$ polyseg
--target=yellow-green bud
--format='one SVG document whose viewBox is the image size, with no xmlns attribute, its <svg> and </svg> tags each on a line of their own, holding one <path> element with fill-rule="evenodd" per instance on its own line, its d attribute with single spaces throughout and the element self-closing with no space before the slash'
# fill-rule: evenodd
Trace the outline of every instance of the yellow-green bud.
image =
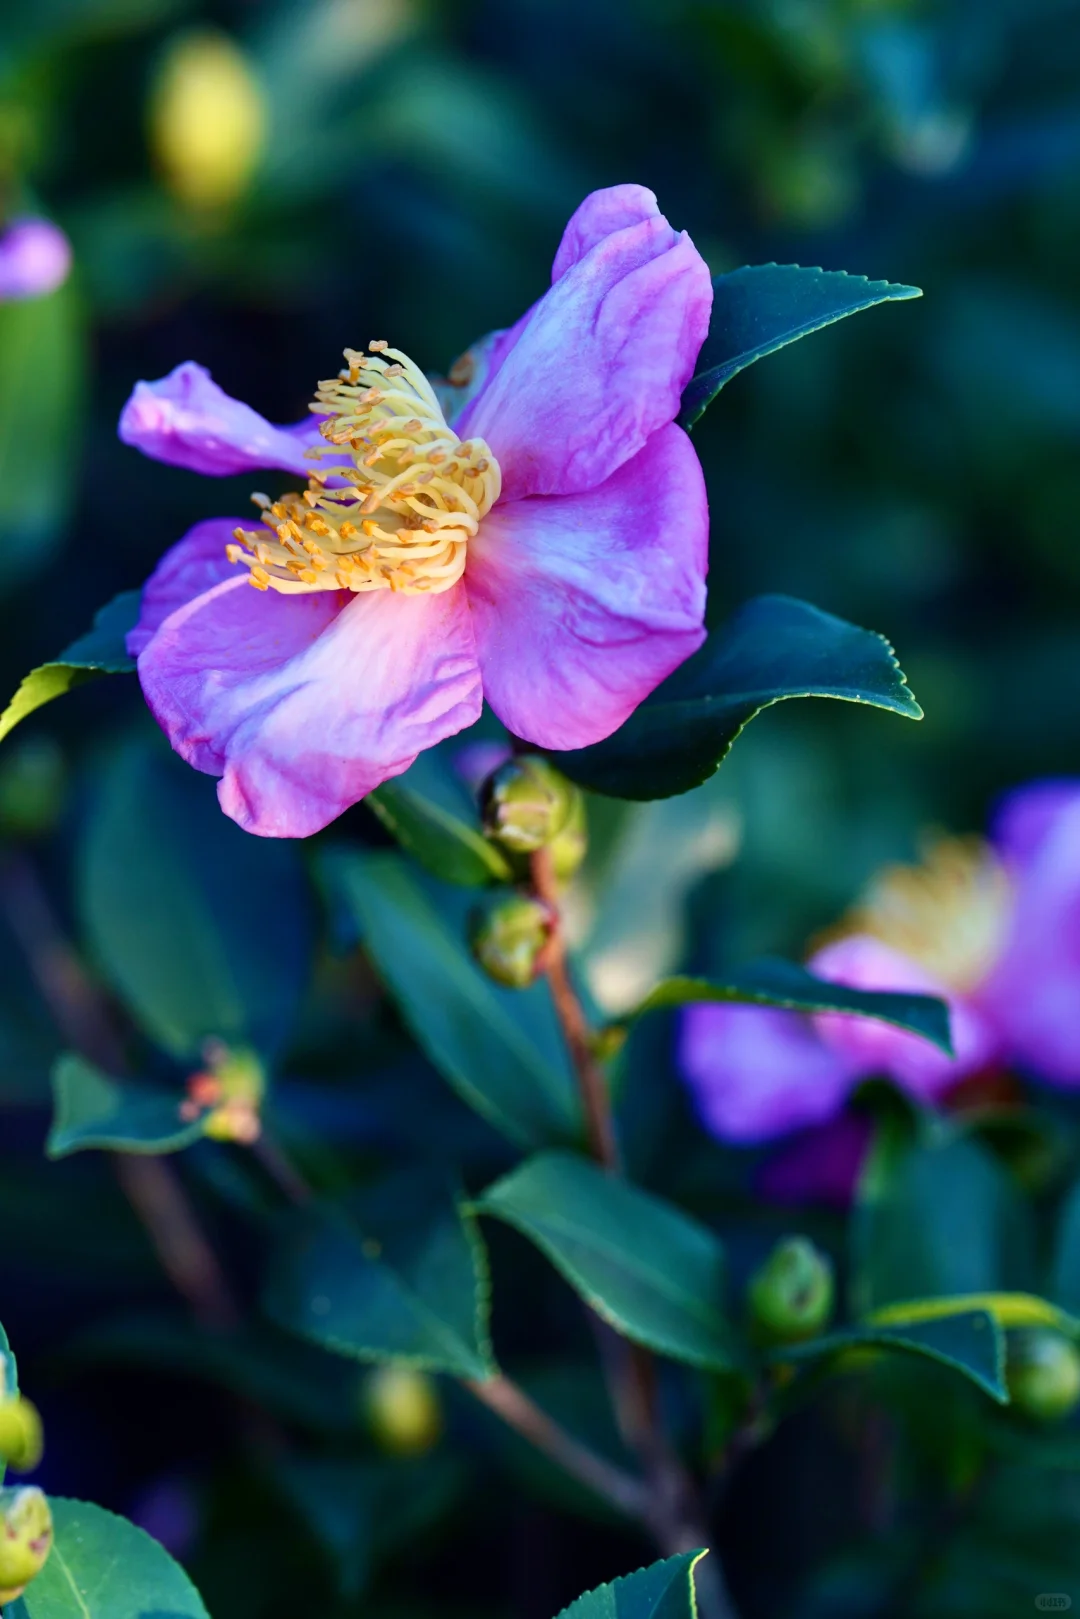
<svg viewBox="0 0 1080 1619">
<path fill-rule="evenodd" d="M 563 830 L 569 820 L 576 790 L 546 759 L 538 755 L 525 755 L 510 759 L 487 778 L 480 790 L 480 805 L 485 833 L 513 853 L 530 854 L 546 846 Z"/>
<path fill-rule="evenodd" d="M 43 1454 L 43 1433 L 41 1420 L 37 1409 L 20 1395 L 0 1401 L 0 1457 L 17 1472 L 30 1472 L 37 1466 Z"/>
<path fill-rule="evenodd" d="M 1011 1334 L 1008 1342 L 1007 1381 L 1013 1404 L 1026 1415 L 1041 1421 L 1056 1421 L 1070 1413 L 1080 1400 L 1080 1352 L 1075 1344 L 1052 1328 L 1036 1328 Z"/>
<path fill-rule="evenodd" d="M 576 873 L 584 860 L 588 846 L 586 813 L 584 796 L 577 788 L 572 788 L 570 809 L 566 822 L 550 844 L 550 857 L 553 874 L 558 884 L 567 883 Z"/>
<path fill-rule="evenodd" d="M 474 912 L 470 924 L 470 942 L 476 959 L 489 975 L 499 983 L 509 988 L 525 988 L 536 979 L 541 954 L 550 937 L 552 921 L 548 908 L 540 901 L 521 895 L 512 895 Z"/>
<path fill-rule="evenodd" d="M 53 1543 L 53 1527 L 50 1509 L 44 1493 L 34 1485 L 0 1490 L 0 1605 L 14 1601 L 41 1570 L 47 1559 Z"/>
<path fill-rule="evenodd" d="M 752 1324 L 759 1336 L 772 1343 L 789 1343 L 812 1337 L 826 1326 L 832 1314 L 834 1299 L 834 1277 L 831 1261 L 804 1236 L 789 1236 L 777 1243 L 768 1258 L 751 1279 L 748 1291 L 748 1302 Z"/>
<path fill-rule="evenodd" d="M 151 148 L 170 190 L 184 203 L 196 209 L 215 209 L 231 204 L 246 190 L 264 148 L 267 123 L 266 99 L 251 60 L 231 36 L 212 28 L 201 28 L 172 39 L 152 90 L 149 112 Z"/>
<path fill-rule="evenodd" d="M 417 1455 L 429 1450 L 439 1438 L 442 1428 L 442 1407 L 434 1379 L 425 1373 L 407 1367 L 387 1365 L 372 1371 L 364 1382 L 363 1401 L 368 1428 L 377 1445 L 386 1452 L 397 1455 Z"/>
</svg>

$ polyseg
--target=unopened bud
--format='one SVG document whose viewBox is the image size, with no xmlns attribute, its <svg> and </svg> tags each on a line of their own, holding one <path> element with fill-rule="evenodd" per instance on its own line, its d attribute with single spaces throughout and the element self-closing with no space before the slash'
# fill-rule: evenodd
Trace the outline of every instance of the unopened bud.
<svg viewBox="0 0 1080 1619">
<path fill-rule="evenodd" d="M 550 844 L 568 823 L 576 790 L 546 759 L 538 755 L 525 755 L 508 760 L 487 778 L 480 790 L 480 805 L 485 833 L 512 852 L 526 854 L 532 853 Z"/>
<path fill-rule="evenodd" d="M 204 1134 L 212 1139 L 249 1145 L 258 1139 L 261 1133 L 260 1109 L 266 1085 L 265 1073 L 257 1054 L 246 1048 L 230 1048 L 223 1042 L 213 1039 L 206 1042 L 202 1054 L 207 1067 L 188 1077 L 184 1097 L 179 1107 L 179 1116 L 185 1123 L 201 1119 Z"/>
<path fill-rule="evenodd" d="M 557 882 L 561 884 L 569 882 L 579 869 L 586 855 L 588 845 L 586 816 L 584 795 L 574 787 L 571 791 L 571 803 L 567 821 L 549 845 L 552 871 Z"/>
<path fill-rule="evenodd" d="M 1041 1421 L 1056 1421 L 1070 1413 L 1080 1400 L 1080 1353 L 1075 1344 L 1059 1332 L 1049 1328 L 1035 1328 L 1010 1335 L 1008 1343 L 1007 1382 L 1013 1404 L 1026 1415 Z"/>
<path fill-rule="evenodd" d="M 41 1570 L 49 1555 L 53 1540 L 52 1518 L 47 1499 L 39 1487 L 25 1486 L 17 1488 L 0 1490 L 0 1604 L 4 1605 L 16 1599 Z"/>
<path fill-rule="evenodd" d="M 41 1420 L 37 1409 L 20 1395 L 0 1401 L 0 1457 L 17 1472 L 31 1472 L 40 1462 L 43 1451 L 43 1433 Z"/>
<path fill-rule="evenodd" d="M 499 983 L 511 988 L 523 988 L 532 983 L 538 974 L 541 955 L 550 938 L 552 923 L 551 913 L 542 902 L 520 895 L 512 895 L 475 912 L 471 919 L 470 940 L 475 957 L 488 974 Z"/>
<path fill-rule="evenodd" d="M 180 35 L 170 44 L 151 95 L 150 128 L 152 149 L 171 191 L 184 203 L 196 208 L 220 208 L 233 202 L 246 190 L 264 146 L 267 118 L 265 98 L 248 57 L 228 34 L 207 28 Z"/>
<path fill-rule="evenodd" d="M 427 1374 L 409 1367 L 386 1365 L 373 1370 L 364 1383 L 363 1402 L 368 1428 L 373 1438 L 382 1450 L 395 1455 L 417 1455 L 429 1450 L 439 1438 L 442 1428 L 442 1409 L 435 1381 Z"/>
<path fill-rule="evenodd" d="M 814 1336 L 826 1326 L 831 1316 L 834 1302 L 834 1277 L 831 1261 L 804 1236 L 791 1236 L 781 1240 L 749 1282 L 748 1301 L 752 1323 L 762 1338 L 775 1343 L 791 1343 Z"/>
</svg>

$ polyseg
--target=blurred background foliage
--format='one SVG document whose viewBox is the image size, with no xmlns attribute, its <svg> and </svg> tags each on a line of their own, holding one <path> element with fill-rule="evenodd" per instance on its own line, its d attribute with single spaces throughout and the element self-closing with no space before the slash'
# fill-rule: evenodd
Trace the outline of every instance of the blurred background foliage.
<svg viewBox="0 0 1080 1619">
<path fill-rule="evenodd" d="M 739 377 L 696 431 L 712 502 L 711 623 L 758 591 L 786 591 L 888 635 L 928 716 L 918 728 L 844 705 L 786 704 L 755 723 L 714 782 L 685 798 L 632 808 L 591 804 L 592 849 L 573 901 L 592 994 L 616 1008 L 687 950 L 739 960 L 768 949 L 797 956 L 883 859 L 910 857 L 925 827 L 978 828 L 997 792 L 1035 775 L 1076 773 L 1080 764 L 1080 546 L 1080 5 L 1071 0 L 172 0 L 40 0 L 0 7 L 0 213 L 49 213 L 72 237 L 76 272 L 50 297 L 0 306 L 0 680 L 9 692 L 201 516 L 248 509 L 249 480 L 206 481 L 143 460 L 116 440 L 116 417 L 133 384 L 191 357 L 275 422 L 295 420 L 343 346 L 385 335 L 433 371 L 539 295 L 564 221 L 587 190 L 627 179 L 648 184 L 717 270 L 768 260 L 822 265 L 922 285 L 926 298 L 844 322 Z M 649 1555 L 450 1390 L 372 1390 L 362 1371 L 261 1328 L 208 1335 L 188 1323 L 103 1155 L 44 1163 L 48 1080 L 78 949 L 112 1002 L 132 1067 L 174 1084 L 204 1034 L 249 1040 L 276 1069 L 279 1127 L 321 1183 L 363 1181 L 416 1152 L 482 1181 L 508 1164 L 507 1148 L 451 1094 L 415 1050 L 304 873 L 305 850 L 254 844 L 216 814 L 211 781 L 183 772 L 158 746 L 132 680 L 108 680 L 36 715 L 0 751 L 0 1212 L 0 1311 L 50 1436 L 42 1482 L 132 1513 L 187 1558 L 212 1612 L 227 1619 L 274 1619 L 294 1612 L 549 1617 L 563 1601 Z M 993 1612 L 1076 1574 L 1076 1478 L 1026 1471 L 1025 1441 L 1002 1429 L 999 1464 L 930 1598 L 915 1592 L 984 1417 L 953 1389 L 934 1401 L 928 1370 L 904 1365 L 879 1374 L 887 1390 L 841 1387 L 812 1418 L 796 1417 L 747 1466 L 721 1528 L 745 1616 Z M 742 1158 L 689 1142 L 670 1068 L 670 1028 L 638 1036 L 627 1069 L 626 1132 L 642 1173 L 722 1224 L 745 1214 L 740 1275 L 793 1215 L 744 1203 Z M 520 1239 L 495 1230 L 496 1335 L 548 1401 L 609 1447 L 573 1302 Z M 207 1141 L 185 1154 L 182 1171 L 242 1299 L 254 1293 L 271 1187 L 245 1156 Z M 987 1579 L 987 1551 L 1009 1515 L 1014 1580 Z M 668 1391 L 684 1429 L 703 1426 L 702 1393 Z M 891 1511 L 895 1495 L 943 1507 L 928 1527 Z M 378 843 L 377 823 L 357 809 L 342 830 Z M 887 1401 L 903 1413 L 910 1442 L 900 1455 Z M 820 1240 L 836 1239 L 835 1217 L 813 1214 Z"/>
</svg>

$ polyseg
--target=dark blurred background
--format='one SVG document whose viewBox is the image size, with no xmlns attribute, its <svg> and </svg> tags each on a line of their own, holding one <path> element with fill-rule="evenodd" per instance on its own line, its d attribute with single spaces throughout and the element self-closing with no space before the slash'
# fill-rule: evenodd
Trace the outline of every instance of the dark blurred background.
<svg viewBox="0 0 1080 1619">
<path fill-rule="evenodd" d="M 1074 0 L 198 0 L 4 0 L 0 5 L 0 214 L 48 213 L 70 234 L 76 270 L 50 298 L 0 306 L 0 690 L 61 649 L 115 592 L 139 585 L 164 549 L 200 517 L 247 510 L 250 479 L 209 481 L 145 461 L 116 440 L 116 417 L 133 384 L 191 358 L 274 421 L 294 421 L 345 345 L 385 336 L 430 370 L 442 369 L 479 334 L 510 323 L 543 289 L 564 221 L 588 190 L 626 180 L 648 185 L 717 271 L 775 259 L 919 284 L 925 298 L 864 313 L 755 367 L 726 388 L 696 432 L 712 506 L 711 621 L 760 590 L 793 593 L 888 636 L 927 715 L 918 727 L 847 705 L 787 704 L 756 722 L 704 796 L 643 810 L 619 858 L 644 952 L 673 954 L 679 901 L 701 872 L 739 855 L 712 894 L 734 954 L 800 950 L 884 858 L 909 857 L 924 827 L 979 828 L 996 793 L 1034 776 L 1080 771 L 1080 5 Z M 273 1619 L 322 1586 L 313 1572 L 334 1524 L 287 1537 L 306 1487 L 299 1472 L 285 1491 L 222 1439 L 250 1419 L 200 1382 L 148 1369 L 70 1372 L 70 1341 L 107 1311 L 155 1289 L 153 1259 L 120 1197 L 90 1160 L 40 1166 L 44 1078 L 56 1038 L 7 926 L 3 942 L 6 1063 L 0 1314 L 41 1387 L 51 1440 L 48 1483 L 163 1523 L 184 1549 L 213 1521 L 200 1566 L 218 1619 Z M 545 1613 L 647 1550 L 525 1511 L 496 1553 L 471 1515 L 498 1510 L 482 1492 L 416 1557 L 437 1557 L 437 1573 L 371 1599 L 365 1613 Z M 134 681 L 105 681 L 46 710 L 3 745 L 0 794 L 56 793 L 55 826 L 34 852 L 63 924 L 73 929 L 68 874 L 88 792 L 109 739 L 142 719 Z M 626 918 L 609 909 L 593 954 L 593 990 L 618 1002 Z M 799 1544 L 819 1533 L 813 1490 L 784 1470 Z M 641 899 L 648 836 L 672 849 L 667 894 Z M 280 1568 L 266 1540 L 292 1546 Z"/>
</svg>

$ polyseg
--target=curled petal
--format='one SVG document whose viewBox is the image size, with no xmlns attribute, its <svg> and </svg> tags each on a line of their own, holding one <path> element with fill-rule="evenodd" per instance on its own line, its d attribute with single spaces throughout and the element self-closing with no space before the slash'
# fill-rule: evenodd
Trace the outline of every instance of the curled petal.
<svg viewBox="0 0 1080 1619">
<path fill-rule="evenodd" d="M 1014 907 L 1003 951 L 979 994 L 979 1003 L 999 1030 L 1011 1057 L 1041 1078 L 1063 1086 L 1080 1086 L 1080 783 L 1041 783 L 1014 796 L 1005 806 L 994 837 L 1007 857 L 1014 884 Z"/>
<path fill-rule="evenodd" d="M 401 596 L 388 591 L 353 596 L 339 591 L 286 596 L 254 591 L 244 577 L 227 579 L 183 604 L 162 621 L 139 655 L 139 674 L 148 704 L 175 749 L 196 768 L 223 777 L 218 792 L 223 809 L 246 830 L 268 836 L 306 836 L 320 829 L 384 780 L 407 769 L 420 751 L 475 721 L 481 710 L 480 682 L 467 606 L 460 588 L 435 596 Z M 202 565 L 195 544 L 190 557 L 173 560 L 175 576 Z"/>
<path fill-rule="evenodd" d="M 708 512 L 701 469 L 686 434 L 672 424 L 656 434 L 636 458 L 591 493 L 499 504 L 487 515 L 470 547 L 466 578 L 486 696 L 505 726 L 523 739 L 543 747 L 570 749 L 596 742 L 616 730 L 648 693 L 702 643 L 708 544 Z"/>
<path fill-rule="evenodd" d="M 656 430 L 673 421 L 708 327 L 713 294 L 708 269 L 686 234 L 679 235 L 658 214 L 604 236 L 553 284 L 514 331 L 517 338 L 495 367 L 485 388 L 461 417 L 456 430 L 464 438 L 478 434 L 492 447 L 502 470 L 504 498 L 573 493 L 595 488 L 638 452 Z"/>
<path fill-rule="evenodd" d="M 291 427 L 274 426 L 248 406 L 226 394 L 214 381 L 205 367 L 186 361 L 155 382 L 138 382 L 121 415 L 118 432 L 121 440 L 157 460 L 205 474 L 222 476 L 268 468 L 278 468 L 307 477 L 313 464 L 303 451 L 322 442 L 313 416 Z"/>
<path fill-rule="evenodd" d="M 851 935 L 823 948 L 808 963 L 809 970 L 823 978 L 860 989 L 924 993 L 948 1000 L 955 1059 L 922 1038 L 879 1021 L 846 1014 L 818 1013 L 812 1018 L 821 1038 L 862 1076 L 889 1076 L 912 1095 L 929 1101 L 965 1075 L 983 1067 L 997 1055 L 998 1043 L 989 1025 L 972 1004 L 949 992 L 922 967 L 870 935 Z"/>
<path fill-rule="evenodd" d="M 853 1068 L 842 1053 L 826 1045 L 803 1015 L 778 1009 L 720 1004 L 700 1004 L 687 1007 L 682 1018 L 679 1048 L 680 1065 L 705 1128 L 722 1139 L 742 1143 L 760 1142 L 829 1119 L 839 1111 L 854 1081 Z"/>
<path fill-rule="evenodd" d="M 553 284 L 584 257 L 596 245 L 617 232 L 642 222 L 662 218 L 655 194 L 645 187 L 634 184 L 623 184 L 595 191 L 585 198 L 567 224 L 553 263 L 551 279 Z"/>
</svg>

